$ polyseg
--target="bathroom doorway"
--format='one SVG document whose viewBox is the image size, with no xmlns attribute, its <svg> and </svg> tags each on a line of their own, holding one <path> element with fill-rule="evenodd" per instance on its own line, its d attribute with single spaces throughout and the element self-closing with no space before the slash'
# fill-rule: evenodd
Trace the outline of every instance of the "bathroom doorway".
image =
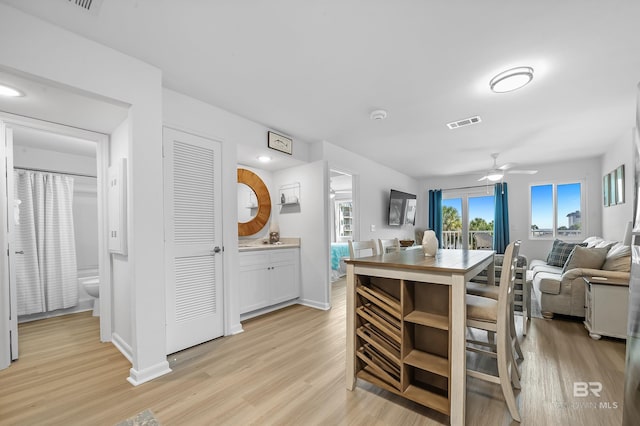
<svg viewBox="0 0 640 426">
<path fill-rule="evenodd" d="M 99 293 L 102 265 L 100 241 L 101 218 L 99 213 L 103 204 L 99 185 L 100 141 L 107 141 L 106 136 L 58 125 L 20 118 L 12 121 L 10 117 L 5 126 L 11 145 L 7 152 L 7 182 L 11 187 L 8 196 L 10 250 L 9 255 L 11 314 L 11 360 L 19 357 L 18 323 L 44 319 L 86 311 L 99 315 L 100 305 Z"/>
<path fill-rule="evenodd" d="M 333 287 L 345 285 L 346 264 L 344 260 L 349 257 L 348 240 L 358 240 L 359 233 L 357 222 L 358 212 L 355 191 L 354 176 L 348 172 L 332 169 L 330 173 L 329 196 L 330 200 L 328 213 L 330 233 L 329 237 L 330 245 L 330 263 L 331 291 L 335 291 Z"/>
</svg>

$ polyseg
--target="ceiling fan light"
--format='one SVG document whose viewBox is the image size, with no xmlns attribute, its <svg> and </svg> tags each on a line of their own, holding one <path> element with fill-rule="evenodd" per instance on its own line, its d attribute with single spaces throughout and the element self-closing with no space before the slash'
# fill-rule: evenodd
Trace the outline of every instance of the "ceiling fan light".
<svg viewBox="0 0 640 426">
<path fill-rule="evenodd" d="M 513 91 L 523 87 L 529 83 L 533 78 L 533 68 L 529 67 L 517 67 L 500 73 L 490 80 L 490 86 L 491 90 L 497 93 L 503 93 Z"/>
</svg>

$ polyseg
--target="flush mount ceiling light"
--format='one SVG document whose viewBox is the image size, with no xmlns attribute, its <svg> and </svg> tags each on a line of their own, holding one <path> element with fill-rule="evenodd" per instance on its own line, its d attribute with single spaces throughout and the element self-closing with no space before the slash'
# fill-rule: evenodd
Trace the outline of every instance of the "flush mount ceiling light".
<svg viewBox="0 0 640 426">
<path fill-rule="evenodd" d="M 529 67 L 517 67 L 500 73 L 490 80 L 490 86 L 491 90 L 497 93 L 503 93 L 516 90 L 528 84 L 533 79 L 533 68 Z"/>
<path fill-rule="evenodd" d="M 264 163 L 269 162 L 272 160 L 272 157 L 264 155 L 261 155 L 256 158 L 259 160 L 259 161 Z"/>
<path fill-rule="evenodd" d="M 380 110 L 375 110 L 370 113 L 370 119 L 376 121 L 380 121 L 386 119 L 387 115 L 387 111 L 386 111 L 382 109 L 378 109 Z"/>
<path fill-rule="evenodd" d="M 0 96 L 9 97 L 23 97 L 24 93 L 10 86 L 8 86 L 4 84 L 0 84 Z"/>
</svg>

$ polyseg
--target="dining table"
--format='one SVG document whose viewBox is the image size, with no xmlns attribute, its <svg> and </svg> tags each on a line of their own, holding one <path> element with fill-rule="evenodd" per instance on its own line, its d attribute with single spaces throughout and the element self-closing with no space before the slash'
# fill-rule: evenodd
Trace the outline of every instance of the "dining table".
<svg viewBox="0 0 640 426">
<path fill-rule="evenodd" d="M 346 260 L 347 268 L 347 299 L 346 388 L 351 391 L 356 389 L 357 380 L 361 379 L 449 416 L 450 425 L 465 425 L 466 381 L 466 283 L 479 274 L 486 272 L 488 284 L 495 284 L 494 250 L 438 249 L 434 256 L 428 256 L 421 250 L 408 250 Z"/>
</svg>

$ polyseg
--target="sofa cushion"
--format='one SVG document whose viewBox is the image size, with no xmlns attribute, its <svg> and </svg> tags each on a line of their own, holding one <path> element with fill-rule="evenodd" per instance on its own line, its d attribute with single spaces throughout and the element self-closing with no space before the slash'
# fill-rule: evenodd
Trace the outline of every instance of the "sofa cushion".
<svg viewBox="0 0 640 426">
<path fill-rule="evenodd" d="M 599 242 L 603 241 L 603 238 L 595 236 L 592 236 L 587 238 L 582 242 L 585 243 L 586 243 L 586 247 L 592 248 L 596 246 Z"/>
<path fill-rule="evenodd" d="M 610 248 L 619 243 L 616 241 L 611 241 L 603 240 L 599 242 L 593 247 L 598 248 Z"/>
<path fill-rule="evenodd" d="M 630 246 L 628 246 L 621 244 L 617 244 L 610 249 L 606 257 L 604 264 L 600 269 L 611 271 L 629 272 L 631 263 L 631 253 Z"/>
<path fill-rule="evenodd" d="M 534 269 L 538 266 L 546 266 L 547 264 L 545 260 L 533 259 L 529 264 L 529 269 L 533 270 Z"/>
<path fill-rule="evenodd" d="M 545 264 L 535 266 L 533 270 L 532 269 L 534 278 L 538 273 L 543 273 L 541 272 L 555 274 L 559 276 L 562 275 L 562 269 L 561 267 L 551 266 L 544 263 Z"/>
<path fill-rule="evenodd" d="M 580 268 L 599 269 L 603 266 L 607 254 L 610 248 L 590 248 L 578 246 L 575 246 L 565 264 L 562 271 L 563 273 L 571 269 Z"/>
<path fill-rule="evenodd" d="M 538 289 L 543 293 L 552 294 L 556 295 L 560 293 L 561 276 L 558 274 L 545 272 L 541 272 L 536 275 L 535 280 Z"/>
<path fill-rule="evenodd" d="M 561 241 L 556 239 L 553 244 L 552 248 L 547 258 L 547 264 L 554 266 L 563 267 L 566 262 L 574 247 L 578 245 L 585 247 L 587 243 L 573 243 Z"/>
</svg>

